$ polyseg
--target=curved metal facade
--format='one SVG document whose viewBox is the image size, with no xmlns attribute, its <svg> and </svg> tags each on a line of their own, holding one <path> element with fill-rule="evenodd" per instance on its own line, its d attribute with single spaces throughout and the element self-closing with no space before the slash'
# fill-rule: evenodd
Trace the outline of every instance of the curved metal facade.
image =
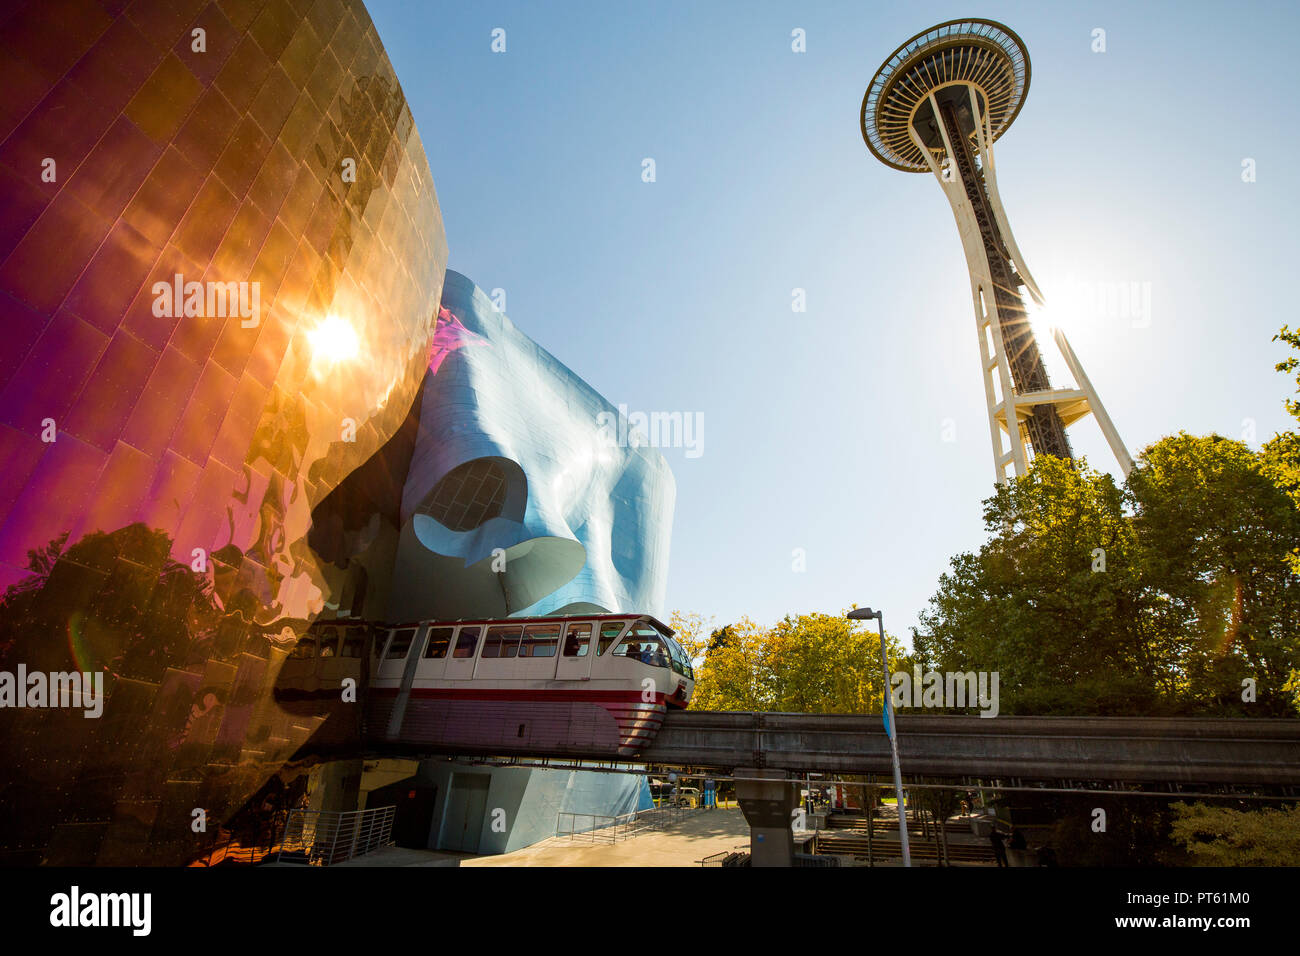
<svg viewBox="0 0 1300 956">
<path fill-rule="evenodd" d="M 428 162 L 398 81 L 362 3 L 343 0 L 100 4 L 66 0 L 54 29 L 45 3 L 14 4 L 0 18 L 0 55 L 7 89 L 0 117 L 0 318 L 5 336 L 0 365 L 0 669 L 106 671 L 107 706 L 100 721 L 67 710 L 5 710 L 0 741 L 0 862 L 162 863 L 190 858 L 211 836 L 192 832 L 192 809 L 206 808 L 211 829 L 277 771 L 324 718 L 292 714 L 274 705 L 270 692 L 285 653 L 316 613 L 338 604 L 337 575 L 306 542 L 314 507 L 398 432 L 421 386 L 446 263 L 446 241 Z"/>
<path fill-rule="evenodd" d="M 592 611 L 661 613 L 665 597 L 667 562 L 675 486 L 668 465 L 658 450 L 634 443 L 615 406 L 514 326 L 469 279 L 449 270 L 418 413 L 420 426 L 401 498 L 401 541 L 387 614 L 391 620 L 549 614 Z"/>
</svg>

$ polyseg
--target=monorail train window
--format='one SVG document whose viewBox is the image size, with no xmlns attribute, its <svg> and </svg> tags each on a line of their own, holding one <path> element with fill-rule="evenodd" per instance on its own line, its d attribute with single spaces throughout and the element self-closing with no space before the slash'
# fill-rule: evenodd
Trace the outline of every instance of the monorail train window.
<svg viewBox="0 0 1300 956">
<path fill-rule="evenodd" d="M 444 628 L 430 628 L 428 644 L 425 656 L 430 659 L 442 659 L 446 657 L 449 649 L 454 628 L 448 627 Z"/>
<path fill-rule="evenodd" d="M 515 626 L 496 626 L 489 628 L 481 656 L 485 659 L 492 658 L 515 658 L 518 652 L 522 629 L 521 625 Z"/>
<path fill-rule="evenodd" d="M 315 656 L 316 644 L 316 639 L 311 636 L 304 636 L 297 643 L 290 653 L 290 658 L 311 658 Z"/>
<path fill-rule="evenodd" d="M 416 628 L 407 628 L 394 631 L 384 659 L 389 660 L 403 659 L 407 654 L 416 633 Z"/>
<path fill-rule="evenodd" d="M 647 625 L 640 625 L 633 630 L 614 652 L 614 656 L 624 656 L 639 660 L 643 663 L 653 666 L 669 667 L 669 660 L 658 631 Z"/>
<path fill-rule="evenodd" d="M 624 622 L 611 622 L 602 625 L 600 638 L 598 646 L 598 655 L 604 655 L 608 649 L 622 632 L 624 626 Z"/>
<path fill-rule="evenodd" d="M 589 653 L 591 638 L 591 624 L 570 624 L 566 635 L 563 653 L 565 657 L 584 657 Z"/>
<path fill-rule="evenodd" d="M 693 680 L 693 670 L 689 658 L 684 649 L 676 640 L 665 635 L 664 640 L 669 649 L 673 670 Z"/>
<path fill-rule="evenodd" d="M 519 657 L 546 658 L 555 657 L 561 625 L 557 622 L 552 623 L 525 626 Z"/>
<path fill-rule="evenodd" d="M 341 650 L 341 657 L 358 659 L 363 656 L 366 638 L 366 629 L 362 627 L 348 627 L 346 631 Z"/>
<path fill-rule="evenodd" d="M 480 632 L 479 627 L 463 627 L 457 639 L 456 647 L 453 653 L 453 657 L 459 659 L 471 658 L 474 656 Z"/>
<path fill-rule="evenodd" d="M 323 658 L 336 656 L 338 644 L 338 629 L 333 627 L 326 627 L 321 630 L 318 637 L 319 643 L 319 656 Z"/>
</svg>

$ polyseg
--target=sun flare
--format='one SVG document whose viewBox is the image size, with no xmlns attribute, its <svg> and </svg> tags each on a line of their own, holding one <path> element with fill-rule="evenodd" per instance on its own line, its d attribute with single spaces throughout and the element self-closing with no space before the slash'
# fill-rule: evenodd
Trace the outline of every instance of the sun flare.
<svg viewBox="0 0 1300 956">
<path fill-rule="evenodd" d="M 315 362 L 331 365 L 356 358 L 360 350 L 359 339 L 351 324 L 337 315 L 328 315 L 316 329 L 307 332 Z"/>
</svg>

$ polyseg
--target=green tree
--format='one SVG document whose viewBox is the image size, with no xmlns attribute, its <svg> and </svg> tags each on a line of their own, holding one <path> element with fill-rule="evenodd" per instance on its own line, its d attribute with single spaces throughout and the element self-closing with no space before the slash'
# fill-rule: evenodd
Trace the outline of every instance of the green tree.
<svg viewBox="0 0 1300 956">
<path fill-rule="evenodd" d="M 712 619 L 706 620 L 701 614 L 673 610 L 668 621 L 669 626 L 674 632 L 675 639 L 680 643 L 695 667 L 699 667 L 703 662 L 710 645 L 709 631 L 713 626 Z"/>
<path fill-rule="evenodd" d="M 1066 794 L 1022 795 L 1026 804 L 1034 805 L 1043 816 L 1056 821 L 1046 839 L 1061 866 L 1116 867 L 1176 865 L 1182 861 L 1171 857 L 1169 836 L 1172 813 L 1170 801 L 1154 797 L 1099 793 L 1089 794 L 1076 793 Z M 1105 811 L 1105 827 L 1100 829 L 1097 808 Z"/>
<path fill-rule="evenodd" d="M 883 705 L 884 678 L 880 666 L 880 641 L 874 630 L 840 616 L 817 613 L 786 617 L 774 627 L 764 628 L 745 617 L 723 628 L 711 629 L 698 615 L 674 614 L 672 620 L 679 637 L 698 662 L 692 708 L 714 710 L 758 710 L 812 713 L 876 713 Z M 907 666 L 900 642 L 886 634 L 886 647 L 892 670 Z"/>
<path fill-rule="evenodd" d="M 737 710 L 762 711 L 774 709 L 770 683 L 767 677 L 764 655 L 767 632 L 747 617 L 727 627 L 729 639 L 706 653 L 702 665 L 696 669 L 696 685 L 691 707 L 701 710 Z"/>
<path fill-rule="evenodd" d="M 1177 659 L 1172 670 L 1181 697 L 1192 710 L 1243 710 L 1243 680 L 1255 680 L 1258 704 L 1244 704 L 1244 712 L 1286 714 L 1292 706 L 1284 687 L 1300 659 L 1300 582 L 1287 558 L 1300 540 L 1300 509 L 1263 471 L 1261 457 L 1241 442 L 1217 436 L 1196 437 L 1181 432 L 1150 445 L 1127 481 L 1127 496 L 1133 508 L 1144 601 L 1149 612 L 1161 619 L 1161 627 L 1177 635 Z"/>
<path fill-rule="evenodd" d="M 843 615 L 812 614 L 785 617 L 768 634 L 765 647 L 764 666 L 775 710 L 802 713 L 857 713 L 878 712 L 883 706 L 884 677 L 880 662 L 880 638 L 874 627 L 849 620 Z M 886 648 L 891 672 L 906 666 L 902 646 L 886 633 Z"/>
<path fill-rule="evenodd" d="M 917 658 L 927 666 L 950 671 L 997 671 L 1000 679 L 1000 708 L 1003 713 L 1148 713 L 1159 709 L 1168 645 L 1140 605 L 1134 531 L 1124 512 L 1123 494 L 1108 475 L 1094 472 L 1084 463 L 1038 455 L 1029 474 L 1000 487 L 985 503 L 984 522 L 992 538 L 977 552 L 954 557 L 913 638 Z"/>
<path fill-rule="evenodd" d="M 1286 431 L 1278 434 L 1262 447 L 1263 459 L 1262 464 L 1265 474 L 1300 507 L 1300 435 L 1295 431 Z M 1300 355 L 1291 355 L 1275 366 L 1276 371 L 1287 373 L 1296 373 L 1296 395 L 1300 396 Z M 1273 340 L 1285 342 L 1300 354 L 1300 329 L 1293 331 L 1284 325 Z M 1286 409 L 1300 424 L 1300 397 L 1283 400 Z M 1294 569 L 1300 574 L 1300 547 L 1290 554 Z"/>
<path fill-rule="evenodd" d="M 1300 435 L 1295 430 L 1278 434 L 1262 447 L 1262 467 L 1266 475 L 1300 508 Z M 1274 367 L 1278 372 L 1296 373 L 1296 395 L 1300 396 L 1300 355 L 1292 354 Z M 1273 339 L 1290 345 L 1296 353 L 1300 353 L 1300 329 L 1293 331 L 1285 325 Z M 1291 694 L 1296 709 L 1300 711 L 1300 668 L 1291 672 L 1286 688 Z M 1300 423 L 1300 397 L 1283 400 L 1287 411 Z M 1300 576 L 1300 545 L 1291 551 L 1288 559 L 1294 572 Z"/>
<path fill-rule="evenodd" d="M 992 537 L 977 554 L 960 554 L 942 578 L 914 640 L 918 658 L 938 670 L 998 670 L 1003 713 L 1137 714 L 1233 712 L 1257 715 L 1294 713 L 1295 670 L 1300 664 L 1300 581 L 1287 558 L 1300 540 L 1300 510 L 1265 473 L 1259 456 L 1239 441 L 1180 433 L 1156 442 L 1143 452 L 1122 489 L 1083 463 L 1038 456 L 1029 474 L 1009 482 L 985 502 L 985 524 Z M 1255 681 L 1256 702 L 1243 702 L 1243 680 Z"/>
<path fill-rule="evenodd" d="M 923 813 L 928 814 L 930 821 L 935 827 L 938 848 L 937 857 L 941 865 L 947 865 L 949 861 L 946 826 L 947 820 L 959 811 L 961 804 L 961 790 L 955 789 L 926 787 L 907 790 L 909 810 L 913 810 L 919 815 Z M 942 782 L 935 778 L 923 778 L 928 782 Z"/>
<path fill-rule="evenodd" d="M 1300 855 L 1300 806 L 1246 811 L 1198 803 L 1175 805 L 1171 832 L 1172 840 L 1185 848 L 1194 864 L 1209 866 L 1293 866 Z"/>
</svg>

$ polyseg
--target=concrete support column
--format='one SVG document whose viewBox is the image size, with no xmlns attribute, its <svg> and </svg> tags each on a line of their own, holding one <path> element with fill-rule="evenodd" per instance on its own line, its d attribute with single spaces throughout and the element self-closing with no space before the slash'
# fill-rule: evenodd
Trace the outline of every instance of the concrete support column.
<svg viewBox="0 0 1300 956">
<path fill-rule="evenodd" d="M 792 826 L 792 812 L 798 803 L 798 790 L 795 782 L 788 779 L 787 771 L 752 768 L 737 768 L 735 772 L 737 801 L 751 830 L 751 867 L 792 867 L 794 859 L 794 844 Z"/>
<path fill-rule="evenodd" d="M 359 809 L 363 760 L 335 760 L 313 769 L 311 780 L 310 810 L 317 811 L 351 812 Z"/>
</svg>

